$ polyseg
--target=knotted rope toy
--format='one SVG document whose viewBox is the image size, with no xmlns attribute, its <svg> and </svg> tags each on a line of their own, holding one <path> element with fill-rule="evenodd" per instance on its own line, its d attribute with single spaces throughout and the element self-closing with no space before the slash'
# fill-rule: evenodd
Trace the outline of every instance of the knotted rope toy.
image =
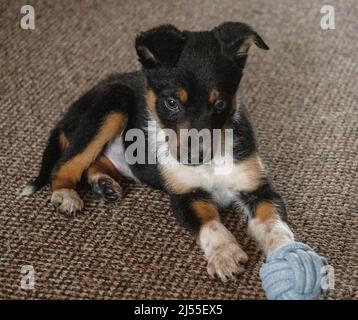
<svg viewBox="0 0 358 320">
<path fill-rule="evenodd" d="M 262 285 L 266 293 L 268 299 L 275 300 L 307 300 L 318 299 L 321 294 L 325 292 L 324 288 L 328 288 L 328 280 L 327 271 L 324 267 L 327 263 L 325 259 L 314 252 L 309 246 L 299 242 L 294 242 L 283 246 L 270 253 L 267 258 L 266 263 L 260 268 L 260 276 L 262 281 Z"/>
</svg>

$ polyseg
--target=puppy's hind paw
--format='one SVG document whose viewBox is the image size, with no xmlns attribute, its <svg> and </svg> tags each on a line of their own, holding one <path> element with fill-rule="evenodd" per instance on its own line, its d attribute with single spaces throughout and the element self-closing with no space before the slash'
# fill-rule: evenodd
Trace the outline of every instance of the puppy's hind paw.
<svg viewBox="0 0 358 320">
<path fill-rule="evenodd" d="M 76 191 L 72 189 L 58 189 L 60 190 L 56 190 L 52 193 L 51 202 L 57 209 L 60 212 L 70 217 L 81 211 L 83 208 L 84 204 L 82 200 Z"/>
<path fill-rule="evenodd" d="M 93 194 L 98 198 L 103 198 L 108 202 L 114 202 L 121 198 L 123 193 L 122 187 L 115 180 L 108 176 L 104 175 L 92 180 L 90 184 L 91 184 Z"/>
</svg>

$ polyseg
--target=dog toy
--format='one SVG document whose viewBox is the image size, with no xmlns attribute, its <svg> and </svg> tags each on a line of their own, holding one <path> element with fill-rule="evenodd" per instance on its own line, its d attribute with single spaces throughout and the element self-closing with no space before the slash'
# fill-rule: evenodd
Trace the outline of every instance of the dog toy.
<svg viewBox="0 0 358 320">
<path fill-rule="evenodd" d="M 266 293 L 268 299 L 275 300 L 308 300 L 317 299 L 324 292 L 323 288 L 323 282 L 328 280 L 326 269 L 324 267 L 327 263 L 325 259 L 314 252 L 309 246 L 299 242 L 296 242 L 280 247 L 268 255 L 266 263 L 260 268 L 260 276 L 262 281 L 262 285 Z"/>
</svg>

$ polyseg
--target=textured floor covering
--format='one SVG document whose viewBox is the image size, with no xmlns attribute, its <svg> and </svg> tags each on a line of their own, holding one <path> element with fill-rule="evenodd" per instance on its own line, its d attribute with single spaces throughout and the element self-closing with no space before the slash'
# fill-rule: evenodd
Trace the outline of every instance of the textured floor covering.
<svg viewBox="0 0 358 320">
<path fill-rule="evenodd" d="M 175 223 L 168 206 L 168 199 L 161 193 L 142 186 L 126 186 L 126 195 L 120 203 L 109 205 L 94 200 L 86 193 L 84 215 L 71 221 L 54 212 L 49 202 L 49 192 L 47 188 L 30 198 L 18 198 L 17 193 L 39 168 L 40 157 L 50 130 L 72 101 L 106 74 L 115 71 L 128 71 L 138 67 L 133 42 L 136 33 L 161 23 L 173 23 L 182 28 L 197 30 L 211 28 L 226 20 L 244 21 L 252 24 L 272 48 L 267 53 L 253 48 L 241 89 L 241 95 L 247 101 L 257 132 L 261 154 L 279 191 L 286 199 L 291 227 L 299 240 L 307 243 L 328 260 L 335 270 L 335 287 L 328 298 L 344 299 L 357 298 L 357 241 L 358 89 L 357 22 L 358 10 L 356 1 L 334 1 L 336 12 L 336 30 L 323 31 L 320 27 L 320 8 L 326 1 L 229 0 L 119 1 L 98 0 L 94 1 L 25 1 L 36 6 L 36 28 L 33 32 L 19 28 L 21 1 L 1 1 L 0 8 L 0 274 L 0 298 L 73 298 L 264 299 L 258 274 L 263 258 L 261 251 L 245 233 L 245 220 L 239 215 L 229 211 L 222 220 L 233 231 L 250 258 L 247 272 L 236 282 L 224 284 L 210 279 L 206 272 L 206 263 L 193 238 Z M 32 265 L 36 272 L 35 290 L 20 289 L 22 265 Z"/>
</svg>

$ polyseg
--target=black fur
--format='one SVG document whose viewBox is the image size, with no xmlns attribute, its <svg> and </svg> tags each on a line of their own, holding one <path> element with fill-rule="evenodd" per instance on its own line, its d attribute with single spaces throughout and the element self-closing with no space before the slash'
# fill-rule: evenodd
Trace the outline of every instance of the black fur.
<svg viewBox="0 0 358 320">
<path fill-rule="evenodd" d="M 232 119 L 233 136 L 234 142 L 234 147 L 233 151 L 235 159 L 238 161 L 242 160 L 246 158 L 257 151 L 256 142 L 254 132 L 248 113 L 246 106 L 242 101 L 238 105 L 238 110 L 236 114 L 236 118 Z"/>
<path fill-rule="evenodd" d="M 61 156 L 61 150 L 60 146 L 59 141 L 60 130 L 56 128 L 51 131 L 51 133 L 47 145 L 42 157 L 41 169 L 36 179 L 30 183 L 34 188 L 34 192 L 40 189 L 49 183 L 51 173 L 54 167 L 59 160 Z"/>
<path fill-rule="evenodd" d="M 82 151 L 95 136 L 104 118 L 111 112 L 122 112 L 127 113 L 127 109 L 122 106 L 130 106 L 134 104 L 133 91 L 119 81 L 117 76 L 110 76 L 102 81 L 96 86 L 86 93 L 70 106 L 68 111 L 52 131 L 46 148 L 44 152 L 40 172 L 37 178 L 31 183 L 37 191 L 50 181 L 51 175 L 58 167 Z M 59 143 L 59 139 L 60 133 L 64 133 L 66 137 L 70 142 L 69 148 L 62 154 Z"/>
<path fill-rule="evenodd" d="M 136 48 L 139 60 L 145 68 L 163 67 L 170 68 L 174 66 L 178 59 L 185 42 L 183 34 L 175 27 L 171 25 L 162 25 L 139 35 L 136 39 Z"/>
<path fill-rule="evenodd" d="M 135 42 L 138 58 L 144 68 L 140 71 L 124 74 L 112 74 L 78 99 L 70 108 L 52 132 L 48 145 L 44 153 L 40 174 L 34 183 L 37 190 L 49 182 L 51 173 L 55 173 L 58 168 L 81 152 L 95 137 L 105 117 L 112 112 L 124 114 L 129 118 L 124 133 L 133 128 L 145 129 L 153 111 L 149 111 L 146 96 L 151 89 L 155 96 L 155 112 L 162 126 L 176 130 L 184 125 L 191 129 L 234 129 L 234 156 L 236 161 L 242 161 L 257 151 L 253 131 L 244 105 L 240 104 L 237 111 L 234 98 L 241 80 L 250 44 L 254 43 L 262 49 L 269 49 L 261 37 L 250 27 L 242 23 L 224 23 L 211 31 L 199 32 L 181 31 L 170 25 L 160 26 L 138 35 Z M 204 190 L 196 189 L 184 194 L 177 194 L 168 189 L 159 167 L 155 164 L 133 164 L 130 169 L 140 181 L 170 194 L 173 211 L 179 221 L 192 230 L 197 230 L 200 226 L 200 221 L 190 206 L 195 199 L 211 200 L 211 195 Z M 283 202 L 267 183 L 258 190 L 248 194 L 243 193 L 239 197 L 251 211 L 258 201 L 265 199 L 278 203 Z M 69 148 L 62 154 L 59 145 L 59 135 L 62 131 L 69 141 Z M 177 93 L 181 88 L 187 93 L 187 99 L 183 104 Z M 219 93 L 212 102 L 209 98 L 214 89 Z M 170 109 L 167 104 L 170 99 L 175 101 L 175 108 Z M 125 147 L 129 145 L 127 140 Z"/>
</svg>

